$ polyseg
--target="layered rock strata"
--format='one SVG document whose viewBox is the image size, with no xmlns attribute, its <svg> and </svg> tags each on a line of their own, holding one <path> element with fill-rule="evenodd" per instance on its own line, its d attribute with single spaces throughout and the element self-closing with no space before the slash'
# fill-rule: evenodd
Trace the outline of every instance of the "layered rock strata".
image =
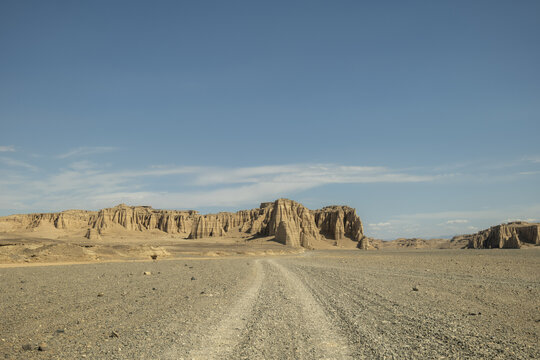
<svg viewBox="0 0 540 360">
<path fill-rule="evenodd" d="M 0 231 L 11 231 L 25 229 L 36 229 L 44 223 L 57 229 L 80 230 L 87 238 L 98 240 L 110 230 L 140 231 L 138 232 L 156 230 L 171 234 L 178 234 L 193 239 L 227 236 L 234 233 L 265 236 L 275 236 L 277 241 L 290 246 L 310 248 L 314 241 L 326 239 L 340 240 L 348 238 L 358 242 L 358 248 L 368 248 L 370 242 L 364 236 L 362 223 L 355 210 L 346 206 L 331 206 L 318 210 L 310 210 L 295 201 L 284 199 L 279 199 L 273 202 L 262 203 L 259 208 L 239 211 L 235 213 L 223 212 L 215 214 L 202 215 L 192 210 L 183 211 L 157 210 L 147 206 L 139 206 L 133 207 L 122 204 L 112 208 L 108 208 L 97 211 L 83 211 L 73 210 L 56 213 L 17 215 L 0 218 Z"/>
<path fill-rule="evenodd" d="M 521 247 L 525 243 L 540 245 L 540 223 L 512 222 L 511 223 L 498 225 L 490 227 L 490 228 L 471 235 L 463 235 L 453 238 L 452 241 L 461 240 L 468 240 L 468 248 L 512 248 L 516 249 Z"/>
</svg>

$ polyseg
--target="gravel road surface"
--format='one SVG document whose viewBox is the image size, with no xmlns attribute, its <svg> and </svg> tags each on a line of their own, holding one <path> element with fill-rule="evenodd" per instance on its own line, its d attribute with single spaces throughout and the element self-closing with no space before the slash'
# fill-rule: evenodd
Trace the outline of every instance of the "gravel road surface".
<svg viewBox="0 0 540 360">
<path fill-rule="evenodd" d="M 465 359 L 540 359 L 540 248 L 527 250 L 415 250 L 370 252 L 360 251 L 311 251 L 299 256 L 249 257 L 202 259 L 191 258 L 150 262 L 128 262 L 28 267 L 0 268 L 0 356 L 9 359 L 366 359 L 446 358 Z"/>
</svg>

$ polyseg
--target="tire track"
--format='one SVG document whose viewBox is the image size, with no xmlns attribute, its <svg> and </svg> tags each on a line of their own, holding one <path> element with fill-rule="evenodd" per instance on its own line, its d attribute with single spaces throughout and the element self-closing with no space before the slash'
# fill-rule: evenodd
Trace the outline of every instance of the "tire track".
<svg viewBox="0 0 540 360">
<path fill-rule="evenodd" d="M 301 306 L 307 327 L 310 331 L 310 336 L 317 353 L 324 359 L 352 359 L 348 345 L 338 330 L 329 320 L 323 309 L 313 296 L 311 292 L 295 274 L 284 266 L 273 260 L 266 261 L 277 270 L 290 285 L 296 295 L 297 305 Z"/>
<path fill-rule="evenodd" d="M 258 259 L 255 262 L 255 277 L 251 285 L 244 294 L 234 306 L 219 323 L 208 328 L 206 334 L 208 335 L 202 337 L 198 345 L 189 352 L 189 359 L 222 359 L 231 358 L 231 352 L 239 342 L 242 331 L 245 328 L 248 317 L 252 310 L 264 280 L 265 276 L 263 268 Z M 164 358 L 169 359 L 179 359 L 178 351 L 173 348 L 164 354 Z"/>
<path fill-rule="evenodd" d="M 308 284 L 312 291 L 330 311 L 336 313 L 338 320 L 346 327 L 350 329 L 348 335 L 357 334 L 353 337 L 368 339 L 358 350 L 357 355 L 380 358 L 389 356 L 398 358 L 405 353 L 410 352 L 409 356 L 415 357 L 414 351 L 420 351 L 424 354 L 445 354 L 452 357 L 458 354 L 480 358 L 486 356 L 487 349 L 478 347 L 478 341 L 489 343 L 489 339 L 460 327 L 451 324 L 446 321 L 443 315 L 439 316 L 429 311 L 418 313 L 416 309 L 410 308 L 405 304 L 396 302 L 377 293 L 362 287 L 353 281 L 345 281 L 328 273 L 313 270 L 308 267 L 303 266 L 298 269 L 305 277 L 314 280 Z M 495 349 L 500 348 L 498 344 L 492 345 Z M 497 358 L 497 352 L 489 354 Z M 370 347 L 372 354 L 365 353 Z"/>
</svg>

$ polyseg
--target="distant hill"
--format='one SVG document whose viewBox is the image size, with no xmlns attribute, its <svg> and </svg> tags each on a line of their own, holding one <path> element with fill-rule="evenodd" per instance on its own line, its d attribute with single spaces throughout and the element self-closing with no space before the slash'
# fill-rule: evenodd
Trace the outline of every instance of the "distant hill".
<svg viewBox="0 0 540 360">
<path fill-rule="evenodd" d="M 450 241 L 466 241 L 468 248 L 520 248 L 525 245 L 540 245 L 540 223 L 530 223 L 519 221 L 497 225 L 470 235 L 462 235 L 456 236 Z"/>
</svg>

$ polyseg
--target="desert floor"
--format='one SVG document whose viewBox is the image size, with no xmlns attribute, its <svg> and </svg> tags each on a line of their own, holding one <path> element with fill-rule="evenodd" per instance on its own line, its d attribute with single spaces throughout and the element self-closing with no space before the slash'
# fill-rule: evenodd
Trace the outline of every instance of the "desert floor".
<svg viewBox="0 0 540 360">
<path fill-rule="evenodd" d="M 21 266 L 0 268 L 0 356 L 10 359 L 56 358 L 61 359 L 288 359 L 328 359 L 437 358 L 540 359 L 540 248 L 517 250 L 400 250 L 396 251 L 322 250 L 293 255 L 269 256 L 181 257 L 171 260 L 114 262 L 47 266 Z M 44 351 L 37 350 L 42 342 Z"/>
</svg>

